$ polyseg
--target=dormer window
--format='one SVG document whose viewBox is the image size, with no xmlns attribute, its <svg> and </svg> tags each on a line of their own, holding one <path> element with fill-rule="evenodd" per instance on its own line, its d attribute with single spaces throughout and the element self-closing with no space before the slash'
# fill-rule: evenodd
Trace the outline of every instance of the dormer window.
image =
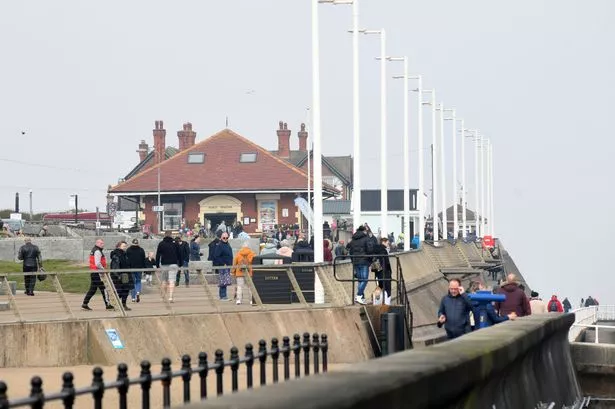
<svg viewBox="0 0 615 409">
<path fill-rule="evenodd" d="M 242 153 L 240 156 L 240 163 L 252 163 L 256 162 L 257 153 Z"/>
<path fill-rule="evenodd" d="M 204 153 L 200 152 L 192 152 L 188 154 L 188 163 L 191 164 L 199 164 L 204 163 L 205 155 Z"/>
</svg>

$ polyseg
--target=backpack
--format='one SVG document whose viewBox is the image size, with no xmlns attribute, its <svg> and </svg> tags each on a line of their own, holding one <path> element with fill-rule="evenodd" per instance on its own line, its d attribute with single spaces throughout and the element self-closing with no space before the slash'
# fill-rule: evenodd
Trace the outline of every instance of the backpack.
<svg viewBox="0 0 615 409">
<path fill-rule="evenodd" d="M 558 309 L 557 302 L 553 300 L 549 304 L 549 312 L 558 312 Z"/>
</svg>

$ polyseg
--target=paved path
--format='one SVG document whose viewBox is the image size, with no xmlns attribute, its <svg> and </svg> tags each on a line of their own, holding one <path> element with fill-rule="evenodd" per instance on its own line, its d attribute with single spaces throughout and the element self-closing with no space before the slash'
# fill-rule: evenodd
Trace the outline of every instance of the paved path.
<svg viewBox="0 0 615 409">
<path fill-rule="evenodd" d="M 127 316 L 155 316 L 181 314 L 227 312 L 248 311 L 301 309 L 306 307 L 298 303 L 290 304 L 270 304 L 261 307 L 251 306 L 245 289 L 243 305 L 236 305 L 233 301 L 222 302 L 217 299 L 218 288 L 214 285 L 208 285 L 211 296 L 207 294 L 204 287 L 199 284 L 194 284 L 187 288 L 182 285 L 175 289 L 174 302 L 163 301 L 156 286 L 150 287 L 145 287 L 140 303 L 132 303 L 129 298 L 128 306 L 133 310 L 127 312 Z M 30 322 L 37 321 L 121 317 L 120 311 L 105 311 L 101 295 L 97 293 L 91 301 L 90 306 L 94 311 L 84 311 L 80 308 L 83 301 L 83 294 L 64 293 L 70 312 L 68 311 L 60 295 L 53 292 L 36 292 L 34 297 L 26 296 L 22 291 L 18 291 L 15 297 L 17 308 L 0 312 L 0 323 L 17 322 L 20 318 L 15 314 L 18 312 L 22 321 Z M 330 304 L 311 305 L 311 308 L 330 308 Z M 232 297 L 234 288 L 229 287 L 229 296 Z"/>
</svg>

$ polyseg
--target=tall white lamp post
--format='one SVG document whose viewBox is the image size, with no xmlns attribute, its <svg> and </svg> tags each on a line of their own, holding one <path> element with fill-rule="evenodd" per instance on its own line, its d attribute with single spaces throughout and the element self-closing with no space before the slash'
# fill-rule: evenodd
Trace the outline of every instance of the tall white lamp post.
<svg viewBox="0 0 615 409">
<path fill-rule="evenodd" d="M 404 65 L 403 75 L 399 76 L 394 76 L 395 79 L 403 79 L 403 153 L 404 190 L 403 194 L 404 228 L 404 251 L 410 250 L 410 243 L 411 239 L 410 228 L 410 205 L 409 158 L 409 142 L 408 113 L 409 105 L 408 100 L 409 96 L 408 81 L 408 57 L 390 57 L 390 61 L 403 61 Z"/>
<path fill-rule="evenodd" d="M 430 90 L 423 90 L 422 93 L 431 93 L 431 101 L 423 104 L 431 105 L 432 133 L 432 146 L 431 153 L 432 161 L 431 165 L 432 175 L 432 217 L 433 239 L 434 243 L 439 241 L 438 211 L 437 213 L 438 201 L 438 173 L 436 157 L 438 150 L 438 143 L 436 121 L 436 92 L 434 88 Z"/>
<path fill-rule="evenodd" d="M 417 144 L 418 156 L 418 178 L 417 205 L 419 216 L 418 225 L 419 237 L 421 244 L 425 238 L 425 206 L 424 173 L 424 152 L 423 117 L 423 99 L 422 76 L 420 75 L 409 77 L 409 79 L 418 79 L 418 87 L 413 91 L 417 92 L 418 98 L 417 136 L 418 138 Z"/>
<path fill-rule="evenodd" d="M 458 215 L 457 192 L 457 133 L 456 126 L 457 120 L 456 115 L 456 111 L 453 107 L 453 109 L 446 109 L 445 112 L 450 112 L 452 116 L 444 120 L 452 120 L 452 189 L 453 211 L 453 239 L 457 239 L 459 230 Z"/>
<path fill-rule="evenodd" d="M 442 196 L 441 202 L 442 218 L 442 230 L 443 239 L 446 240 L 448 236 L 448 223 L 446 203 L 446 189 L 445 162 L 444 129 L 444 107 L 442 103 L 440 103 L 438 108 L 439 114 L 439 136 L 440 140 L 439 147 L 439 159 Z M 434 149 L 434 156 L 438 151 Z"/>
<path fill-rule="evenodd" d="M 322 226 L 323 222 L 322 165 L 321 154 L 321 128 L 320 95 L 320 75 L 319 52 L 319 32 L 318 9 L 318 0 L 312 0 L 312 122 L 313 156 L 315 159 L 313 163 L 314 171 L 313 189 L 314 195 L 314 259 L 316 263 L 323 262 L 324 257 L 323 234 Z"/>
</svg>

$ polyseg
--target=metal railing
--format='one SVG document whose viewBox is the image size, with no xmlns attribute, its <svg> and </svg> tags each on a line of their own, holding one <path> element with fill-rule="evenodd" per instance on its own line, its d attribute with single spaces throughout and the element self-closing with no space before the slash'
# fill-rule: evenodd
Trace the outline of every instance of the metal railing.
<svg viewBox="0 0 615 409">
<path fill-rule="evenodd" d="M 599 305 L 595 306 L 583 307 L 570 311 L 575 314 L 575 321 L 572 325 L 569 331 L 569 342 L 575 342 L 579 337 L 584 329 L 591 328 L 595 329 L 595 336 L 594 343 L 599 343 L 599 329 L 615 329 L 615 326 L 611 325 L 606 325 L 596 324 L 600 321 L 615 321 L 615 305 Z"/>
<path fill-rule="evenodd" d="M 395 285 L 395 289 L 391 284 L 392 290 L 396 296 L 389 294 L 392 301 L 396 301 L 396 305 L 404 307 L 404 324 L 409 347 L 412 348 L 412 339 L 413 317 L 410 302 L 403 275 L 400 259 L 401 254 L 394 254 L 382 255 L 348 255 L 334 258 L 332 265 L 333 267 L 333 276 L 336 281 L 341 282 L 352 282 L 352 288 L 350 296 L 351 302 L 354 302 L 355 286 L 358 281 L 353 269 L 352 278 L 347 279 L 338 276 L 338 267 L 341 265 L 352 265 L 352 258 L 364 258 L 369 260 L 377 258 L 387 258 L 392 267 L 391 259 L 395 260 L 395 272 L 392 271 L 391 278 L 385 278 L 384 275 L 380 278 L 369 279 L 369 275 L 372 271 L 368 271 L 368 276 L 367 280 L 362 280 L 369 282 L 390 282 Z M 421 251 L 419 250 L 411 250 L 414 251 Z M 395 278 L 392 277 L 395 273 Z"/>
<path fill-rule="evenodd" d="M 90 274 L 99 273 L 114 310 L 106 311 L 100 307 L 105 316 L 118 316 L 169 315 L 186 313 L 231 311 L 237 308 L 253 308 L 262 310 L 283 309 L 285 304 L 300 304 L 305 308 L 315 308 L 316 276 L 327 278 L 330 266 L 307 263 L 294 263 L 290 264 L 215 266 L 151 269 L 91 270 L 64 272 L 46 271 L 45 292 L 35 289 L 36 297 L 28 297 L 12 293 L 10 280 L 21 284 L 27 275 L 35 279 L 40 273 L 0 273 L 0 288 L 4 294 L 0 299 L 4 298 L 9 308 L 0 312 L 0 322 L 21 322 L 86 318 L 85 314 L 96 315 L 98 311 L 81 311 L 81 306 L 86 289 L 67 291 L 67 287 L 80 275 L 82 282 L 90 283 Z M 124 306 L 120 296 L 130 290 L 118 284 L 117 276 L 122 273 L 151 273 L 152 281 L 142 283 L 141 302 L 148 302 L 148 310 L 130 303 L 132 296 L 128 296 L 128 310 Z M 231 273 L 231 284 L 227 287 L 231 303 L 219 299 L 220 270 L 234 270 L 248 267 L 255 275 L 243 274 L 242 291 L 238 291 L 237 277 Z M 176 271 L 181 283 L 185 283 L 185 273 L 189 273 L 190 289 L 174 287 L 174 299 L 161 298 L 166 277 L 164 273 L 170 270 Z M 324 297 L 324 306 L 341 306 L 350 305 L 329 285 L 323 285 Z M 91 299 L 94 304 L 100 303 L 100 294 Z M 243 299 L 234 298 L 243 292 Z M 36 286 L 40 287 L 41 283 L 37 281 Z M 181 302 L 189 299 L 190 303 Z M 235 306 L 235 302 L 243 304 Z M 302 269 L 311 271 L 306 273 Z"/>
<path fill-rule="evenodd" d="M 116 381 L 105 382 L 103 378 L 103 368 L 94 367 L 91 386 L 75 389 L 74 376 L 71 372 L 65 372 L 62 376 L 62 388 L 60 392 L 45 394 L 42 379 L 35 375 L 31 380 L 31 392 L 29 397 L 11 400 L 7 397 L 9 390 L 5 382 L 0 381 L 0 409 L 8 409 L 28 406 L 34 409 L 42 409 L 46 403 L 61 400 L 65 409 L 72 409 L 78 396 L 91 395 L 95 409 L 102 409 L 105 391 L 116 389 L 119 396 L 119 409 L 128 409 L 128 393 L 132 385 L 138 385 L 141 390 L 141 408 L 147 409 L 151 407 L 150 403 L 152 384 L 158 382 L 162 385 L 162 402 L 164 408 L 171 408 L 171 383 L 174 378 L 181 378 L 183 385 L 183 404 L 191 403 L 191 380 L 196 374 L 199 382 L 199 400 L 209 399 L 207 380 L 210 373 L 215 373 L 216 381 L 216 396 L 224 395 L 224 374 L 226 367 L 231 369 L 231 392 L 239 391 L 239 369 L 242 364 L 246 367 L 245 384 L 248 390 L 254 388 L 254 366 L 258 361 L 259 384 L 264 387 L 267 383 L 267 359 L 271 358 L 270 370 L 273 384 L 291 379 L 291 365 L 294 366 L 294 378 L 309 376 L 312 369 L 314 374 L 328 371 L 328 341 L 326 335 L 304 333 L 302 341 L 299 334 L 294 334 L 292 345 L 289 337 L 283 337 L 281 347 L 277 338 L 272 338 L 269 351 L 265 340 L 259 340 L 257 352 L 251 343 L 246 345 L 244 357 L 240 357 L 238 347 L 231 348 L 229 358 L 225 360 L 223 351 L 219 349 L 214 353 L 215 358 L 213 362 L 209 362 L 207 352 L 198 353 L 198 365 L 193 367 L 190 355 L 183 355 L 181 368 L 173 372 L 170 358 L 164 358 L 161 363 L 161 373 L 152 374 L 150 361 L 142 361 L 140 375 L 135 378 L 129 378 L 127 364 L 118 364 Z M 283 375 L 279 374 L 281 359 Z"/>
</svg>

